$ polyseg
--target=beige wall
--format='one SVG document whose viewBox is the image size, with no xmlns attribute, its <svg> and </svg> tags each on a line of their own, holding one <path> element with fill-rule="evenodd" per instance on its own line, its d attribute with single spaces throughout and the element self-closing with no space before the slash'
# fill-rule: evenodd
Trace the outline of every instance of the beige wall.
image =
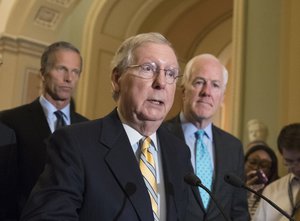
<svg viewBox="0 0 300 221">
<path fill-rule="evenodd" d="M 277 151 L 276 140 L 279 132 L 283 125 L 293 122 L 299 122 L 300 112 L 300 104 L 299 100 L 300 94 L 300 90 L 298 86 L 300 69 L 300 28 L 299 24 L 300 16 L 298 12 L 300 9 L 300 2 L 296 0 L 287 1 L 283 0 L 253 0 L 249 1 L 244 1 L 245 7 L 244 41 L 242 59 L 244 63 L 242 70 L 243 74 L 243 111 L 242 123 L 244 130 L 242 139 L 246 144 L 248 141 L 248 136 L 246 128 L 247 122 L 251 119 L 256 118 L 262 120 L 269 128 L 268 144 Z M 280 175 L 284 174 L 287 170 L 282 166 L 281 157 L 278 153 L 280 164 Z"/>
<path fill-rule="evenodd" d="M 112 0 L 108 1 L 100 0 L 75 0 L 71 6 L 59 5 L 73 1 L 26 0 L 26 5 L 23 1 L 11 0 L 0 0 L 0 14 L 6 17 L 0 23 L 0 55 L 4 63 L 0 68 L 0 109 L 5 109 L 25 103 L 38 92 L 38 85 L 34 86 L 37 80 L 37 71 L 39 67 L 39 57 L 45 45 L 57 40 L 69 40 L 81 49 L 84 59 L 84 71 L 76 95 L 76 99 L 78 110 L 92 119 L 103 116 L 115 106 L 111 98 L 109 79 L 110 70 L 109 63 L 114 51 L 125 38 L 136 33 L 147 31 L 160 31 L 170 39 L 178 53 L 180 63 L 182 67 L 195 54 L 206 52 L 210 52 L 223 59 L 230 70 L 230 86 L 222 113 L 218 116 L 217 123 L 230 132 L 238 136 L 245 144 L 248 142 L 246 124 L 251 119 L 256 118 L 262 120 L 269 128 L 269 134 L 268 143 L 276 149 L 276 136 L 283 125 L 292 122 L 299 121 L 300 105 L 299 99 L 300 91 L 298 84 L 300 76 L 300 25 L 300 0 L 191 0 L 162 0 L 150 1 Z M 59 20 L 52 20 L 47 17 L 39 16 L 38 12 L 41 7 L 58 12 L 60 16 Z M 176 102 L 172 116 L 180 109 L 180 102 Z M 12 6 L 12 2 L 18 3 Z"/>
</svg>

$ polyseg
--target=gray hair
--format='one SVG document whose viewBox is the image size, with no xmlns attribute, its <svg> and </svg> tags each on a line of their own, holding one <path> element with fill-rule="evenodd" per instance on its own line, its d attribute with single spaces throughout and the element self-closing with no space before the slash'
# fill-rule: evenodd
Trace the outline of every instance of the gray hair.
<svg viewBox="0 0 300 221">
<path fill-rule="evenodd" d="M 140 34 L 130 37 L 123 42 L 118 49 L 115 54 L 111 62 L 112 74 L 116 74 L 120 75 L 125 72 L 126 68 L 134 62 L 135 58 L 134 52 L 136 48 L 137 48 L 146 43 L 154 43 L 168 45 L 174 50 L 171 44 L 162 34 L 154 32 L 149 32 L 151 33 L 144 33 Z M 119 95 L 118 92 L 114 91 L 113 92 L 113 97 L 116 101 Z"/>
<path fill-rule="evenodd" d="M 82 71 L 83 61 L 79 49 L 78 50 L 75 46 L 68 42 L 60 41 L 58 42 L 56 42 L 47 47 L 43 53 L 41 59 L 41 66 L 40 71 L 42 75 L 49 72 L 50 70 L 48 69 L 52 68 L 53 64 L 53 55 L 56 51 L 63 50 L 70 50 L 77 53 L 80 57 L 80 72 Z"/>
<path fill-rule="evenodd" d="M 185 67 L 184 72 L 181 83 L 181 87 L 184 87 L 185 85 L 188 81 L 190 77 L 190 75 L 192 71 L 193 64 L 197 61 L 203 59 L 212 59 L 217 61 L 221 64 L 223 71 L 222 71 L 224 83 L 224 90 L 225 90 L 227 85 L 228 79 L 228 71 L 224 65 L 220 63 L 218 59 L 214 56 L 210 54 L 201 54 L 194 57 L 189 61 L 188 62 Z"/>
</svg>

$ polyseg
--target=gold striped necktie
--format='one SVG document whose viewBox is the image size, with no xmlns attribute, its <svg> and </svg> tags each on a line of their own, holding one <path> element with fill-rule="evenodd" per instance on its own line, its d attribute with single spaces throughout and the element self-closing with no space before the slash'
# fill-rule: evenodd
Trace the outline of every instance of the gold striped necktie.
<svg viewBox="0 0 300 221">
<path fill-rule="evenodd" d="M 149 149 L 151 144 L 151 140 L 150 136 L 140 140 L 141 155 L 139 165 L 140 165 L 140 169 L 142 174 L 149 193 L 150 198 L 154 217 L 154 220 L 157 221 L 159 220 L 158 215 L 158 192 L 156 178 L 156 174 L 155 161 L 152 154 Z"/>
</svg>

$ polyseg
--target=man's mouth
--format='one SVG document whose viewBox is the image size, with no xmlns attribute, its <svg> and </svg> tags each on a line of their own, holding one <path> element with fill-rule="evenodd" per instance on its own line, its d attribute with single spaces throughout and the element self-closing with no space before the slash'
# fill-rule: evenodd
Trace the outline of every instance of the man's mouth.
<svg viewBox="0 0 300 221">
<path fill-rule="evenodd" d="M 148 101 L 154 104 L 158 105 L 162 105 L 164 102 L 159 100 L 153 99 L 149 99 Z"/>
</svg>

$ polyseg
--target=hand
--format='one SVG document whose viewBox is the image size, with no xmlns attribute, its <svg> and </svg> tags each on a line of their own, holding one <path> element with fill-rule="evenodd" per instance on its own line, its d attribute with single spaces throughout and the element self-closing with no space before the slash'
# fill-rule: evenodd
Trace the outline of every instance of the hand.
<svg viewBox="0 0 300 221">
<path fill-rule="evenodd" d="M 258 179 L 257 172 L 256 170 L 253 170 L 249 171 L 246 175 L 246 185 L 253 189 L 253 190 L 258 191 L 264 188 L 265 186 L 265 184 L 257 184 Z"/>
</svg>

